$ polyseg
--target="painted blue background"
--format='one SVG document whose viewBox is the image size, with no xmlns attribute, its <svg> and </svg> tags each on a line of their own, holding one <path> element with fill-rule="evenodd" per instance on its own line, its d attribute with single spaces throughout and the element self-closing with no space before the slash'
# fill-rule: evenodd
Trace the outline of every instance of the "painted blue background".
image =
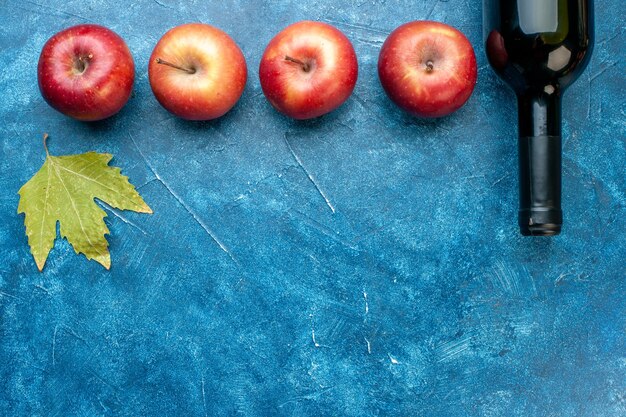
<svg viewBox="0 0 626 417">
<path fill-rule="evenodd" d="M 597 0 L 597 46 L 587 71 L 566 94 L 564 113 L 564 234 L 553 239 L 520 237 L 517 228 L 516 108 L 513 95 L 488 68 L 482 47 L 481 2 L 463 0 L 217 1 L 157 0 L 137 2 L 4 0 L 0 4 L 0 221 L 0 416 L 95 416 L 331 415 L 474 416 L 626 416 L 625 146 L 624 20 L 620 0 Z M 107 210 L 113 266 L 110 272 L 74 253 L 66 241 L 57 241 L 43 273 L 38 273 L 29 252 L 16 192 L 42 165 L 41 133 L 51 133 L 50 148 L 57 155 L 89 151 L 110 152 L 156 213 L 151 216 Z M 376 65 L 380 45 L 393 28 L 409 20 L 428 18 L 446 22 L 463 30 L 476 47 L 480 74 L 474 95 L 461 111 L 441 121 L 421 121 L 403 114 L 388 101 L 377 80 Z M 313 122 L 294 122 L 276 113 L 262 95 L 256 70 L 265 45 L 282 27 L 305 18 L 336 24 L 355 43 L 361 74 L 354 95 L 337 111 Z M 160 36 L 173 26 L 192 21 L 211 23 L 229 32 L 243 49 L 249 65 L 249 82 L 240 103 L 226 117 L 211 123 L 188 123 L 172 117 L 153 99 L 147 77 L 147 59 Z M 65 118 L 46 105 L 37 90 L 36 63 L 45 40 L 63 28 L 88 21 L 111 27 L 127 41 L 137 63 L 135 94 L 119 115 L 102 123 L 84 124 Z"/>
</svg>

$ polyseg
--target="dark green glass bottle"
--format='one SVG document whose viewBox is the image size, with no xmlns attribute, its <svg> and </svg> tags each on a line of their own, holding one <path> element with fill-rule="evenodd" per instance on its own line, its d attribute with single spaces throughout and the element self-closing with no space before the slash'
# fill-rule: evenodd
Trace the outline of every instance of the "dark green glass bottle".
<svg viewBox="0 0 626 417">
<path fill-rule="evenodd" d="M 485 42 L 488 59 L 495 72 L 513 88 L 518 98 L 519 126 L 519 174 L 520 196 L 519 224 L 522 235 L 548 236 L 560 234 L 563 219 L 561 205 L 561 99 L 564 90 L 576 80 L 588 63 L 593 45 L 593 0 L 484 0 L 483 9 Z"/>
</svg>

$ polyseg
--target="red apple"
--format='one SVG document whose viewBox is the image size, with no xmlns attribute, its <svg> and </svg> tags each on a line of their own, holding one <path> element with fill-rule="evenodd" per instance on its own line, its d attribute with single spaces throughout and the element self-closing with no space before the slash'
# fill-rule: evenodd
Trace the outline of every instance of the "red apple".
<svg viewBox="0 0 626 417">
<path fill-rule="evenodd" d="M 277 110 L 295 119 L 308 119 L 318 117 L 335 109 L 345 102 L 354 89 L 358 74 L 358 64 L 354 49 L 348 38 L 333 26 L 321 22 L 303 21 L 289 26 L 272 39 L 265 51 L 260 63 L 259 73 L 261 86 L 266 97 Z"/>
<path fill-rule="evenodd" d="M 500 33 L 494 29 L 490 33 L 486 41 L 486 50 L 489 61 L 494 68 L 498 70 L 504 70 L 509 59 L 507 49 L 506 51 L 504 39 Z"/>
<path fill-rule="evenodd" d="M 245 59 L 241 50 L 229 35 L 217 28 L 207 24 L 193 23 L 178 26 L 170 30 L 159 40 L 151 56 L 149 66 L 149 79 L 152 90 L 159 103 L 170 112 L 184 119 L 191 120 L 209 120 L 217 118 L 228 112 L 236 103 L 243 93 L 247 77 L 247 68 Z"/>
<path fill-rule="evenodd" d="M 90 24 L 85 24 L 68 28 L 54 35 L 44 46 L 38 62 L 38 81 L 41 94 L 50 105 L 61 113 L 82 121 L 94 121 L 104 119 L 115 114 L 127 103 L 132 90 L 134 79 L 134 64 L 130 51 L 123 39 L 111 30 L 101 26 Z"/>
<path fill-rule="evenodd" d="M 394 30 L 383 44 L 379 57 L 378 66 L 379 78 L 384 89 L 392 101 L 408 112 L 421 117 L 439 117 L 447 115 L 461 108 L 472 94 L 477 78 L 476 59 L 472 45 L 460 31 L 443 23 L 428 21 L 415 21 L 403 25 Z"/>
</svg>

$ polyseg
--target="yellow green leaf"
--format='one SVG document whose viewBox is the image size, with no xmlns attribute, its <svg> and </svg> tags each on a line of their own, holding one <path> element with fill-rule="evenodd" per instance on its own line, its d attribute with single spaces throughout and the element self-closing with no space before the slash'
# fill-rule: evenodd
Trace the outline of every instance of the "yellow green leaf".
<svg viewBox="0 0 626 417">
<path fill-rule="evenodd" d="M 20 199 L 17 213 L 24 213 L 26 230 L 31 251 L 39 270 L 43 270 L 48 255 L 54 244 L 57 222 L 59 222 L 61 235 L 67 239 L 77 253 L 82 253 L 89 259 L 93 259 L 109 270 L 111 262 L 105 235 L 110 233 L 104 222 L 105 212 L 94 202 L 95 197 L 115 208 L 145 213 L 153 213 L 127 178 L 121 174 L 120 168 L 108 166 L 113 155 L 90 152 L 77 155 L 51 156 L 46 149 L 47 157 L 42 167 L 19 191 Z"/>
</svg>

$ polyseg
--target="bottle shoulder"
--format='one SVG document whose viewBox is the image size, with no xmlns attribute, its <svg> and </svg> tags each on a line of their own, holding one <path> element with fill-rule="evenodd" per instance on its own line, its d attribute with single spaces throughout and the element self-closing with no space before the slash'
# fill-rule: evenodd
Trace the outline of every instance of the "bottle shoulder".
<svg viewBox="0 0 626 417">
<path fill-rule="evenodd" d="M 588 0 L 527 0 L 521 1 L 485 0 L 485 10 L 486 52 L 490 63 L 496 71 L 518 91 L 532 84 L 552 85 L 562 90 L 572 83 L 585 68 L 593 47 L 593 8 Z"/>
</svg>

